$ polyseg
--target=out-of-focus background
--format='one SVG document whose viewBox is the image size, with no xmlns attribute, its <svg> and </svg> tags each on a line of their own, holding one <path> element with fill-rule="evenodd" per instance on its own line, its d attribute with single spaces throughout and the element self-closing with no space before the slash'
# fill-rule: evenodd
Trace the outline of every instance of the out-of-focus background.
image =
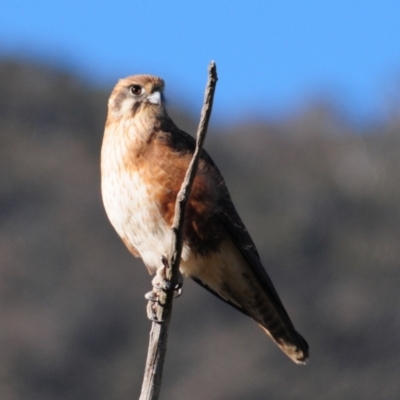
<svg viewBox="0 0 400 400">
<path fill-rule="evenodd" d="M 195 131 L 204 91 L 208 61 L 216 60 L 220 78 L 206 147 L 223 172 L 238 209 L 295 324 L 310 344 L 311 360 L 307 367 L 296 366 L 278 350 L 254 323 L 190 281 L 185 282 L 183 296 L 175 302 L 162 390 L 162 399 L 276 399 L 394 399 L 400 397 L 400 109 L 400 8 L 397 1 L 275 2 L 205 1 L 201 2 L 63 1 L 55 2 L 14 0 L 0 5 L 0 398 L 7 400 L 76 400 L 135 399 L 139 395 L 151 323 L 146 319 L 144 293 L 150 289 L 150 278 L 141 262 L 130 255 L 109 224 L 101 203 L 99 180 L 99 156 L 108 95 L 118 78 L 135 73 L 153 73 L 165 78 L 170 112 L 177 124 L 191 133 Z"/>
</svg>

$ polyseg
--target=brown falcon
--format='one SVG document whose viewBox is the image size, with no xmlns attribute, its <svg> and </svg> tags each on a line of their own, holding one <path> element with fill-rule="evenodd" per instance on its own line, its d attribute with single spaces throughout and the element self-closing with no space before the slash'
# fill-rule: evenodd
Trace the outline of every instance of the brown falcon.
<svg viewBox="0 0 400 400">
<path fill-rule="evenodd" d="M 162 256 L 167 256 L 170 249 L 172 233 L 170 229 L 174 216 L 176 198 L 195 148 L 195 140 L 176 126 L 167 113 L 163 97 L 164 81 L 158 77 L 147 75 L 137 75 L 120 80 L 113 90 L 108 103 L 108 112 L 101 154 L 102 195 L 107 215 L 120 237 L 134 256 L 142 258 L 150 273 L 155 273 L 160 267 Z M 255 320 L 286 354 L 296 363 L 304 363 L 308 357 L 308 345 L 294 327 L 273 285 L 262 264 L 255 246 L 235 208 L 222 175 L 206 151 L 203 150 L 187 207 L 180 271 L 184 276 L 191 278 L 221 299 Z"/>
</svg>

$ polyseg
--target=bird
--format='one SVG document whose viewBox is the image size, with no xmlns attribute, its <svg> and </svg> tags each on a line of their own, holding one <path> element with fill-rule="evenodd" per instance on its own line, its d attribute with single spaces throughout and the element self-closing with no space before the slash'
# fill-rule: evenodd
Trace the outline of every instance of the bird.
<svg viewBox="0 0 400 400">
<path fill-rule="evenodd" d="M 162 269 L 160 257 L 167 256 L 170 250 L 176 198 L 195 149 L 195 141 L 192 136 L 178 128 L 167 113 L 164 95 L 165 83 L 160 77 L 149 75 L 133 75 L 118 81 L 108 100 L 108 111 L 101 150 L 101 187 L 103 202 L 108 218 L 119 236 L 133 255 L 142 259 L 151 275 Z M 299 364 L 305 364 L 309 356 L 308 345 L 304 338 L 296 331 L 261 260 L 255 245 L 235 208 L 223 176 L 208 153 L 203 149 L 185 213 L 184 236 L 180 267 L 183 277 L 190 278 L 221 299 L 254 320 L 290 359 Z"/>
</svg>

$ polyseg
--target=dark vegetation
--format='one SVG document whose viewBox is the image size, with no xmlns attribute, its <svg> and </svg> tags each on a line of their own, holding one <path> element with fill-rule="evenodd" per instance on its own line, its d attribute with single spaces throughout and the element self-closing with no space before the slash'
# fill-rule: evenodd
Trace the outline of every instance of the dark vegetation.
<svg viewBox="0 0 400 400">
<path fill-rule="evenodd" d="M 395 399 L 400 393 L 400 198 L 400 120 L 394 116 L 361 132 L 339 118 L 335 110 L 325 104 L 316 104 L 281 122 L 245 122 L 232 128 L 211 128 L 205 145 L 224 174 L 236 204 L 299 331 L 309 340 L 312 359 L 307 367 L 296 366 L 285 357 L 251 320 L 236 312 L 190 281 L 185 282 L 183 296 L 175 302 L 161 397 L 165 399 L 277 400 L 300 399 Z M 108 222 L 101 201 L 99 183 L 99 155 L 109 89 L 90 87 L 74 76 L 33 64 L 2 60 L 0 68 L 0 398 L 14 400 L 74 400 L 137 399 L 144 368 L 150 322 L 146 319 L 144 293 L 150 289 L 150 279 L 143 264 L 130 256 Z M 178 125 L 194 133 L 197 124 L 182 110 L 170 110 Z"/>
</svg>

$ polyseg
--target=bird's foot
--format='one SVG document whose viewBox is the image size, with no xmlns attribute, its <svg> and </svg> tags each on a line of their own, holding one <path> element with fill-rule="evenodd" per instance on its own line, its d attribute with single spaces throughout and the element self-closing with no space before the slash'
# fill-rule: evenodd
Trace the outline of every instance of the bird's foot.
<svg viewBox="0 0 400 400">
<path fill-rule="evenodd" d="M 162 257 L 162 266 L 156 270 L 156 274 L 152 281 L 153 291 L 159 291 L 161 290 L 165 292 L 171 291 L 175 291 L 175 297 L 179 297 L 182 293 L 183 278 L 182 274 L 178 271 L 178 278 L 176 283 L 172 283 L 172 282 L 166 279 L 166 269 L 168 265 L 168 260 L 164 257 Z"/>
<path fill-rule="evenodd" d="M 149 292 L 145 294 L 145 298 L 148 300 L 147 311 L 147 315 L 150 320 L 154 322 L 163 322 L 157 319 L 157 306 L 159 303 L 160 292 L 162 291 L 166 292 L 170 291 L 174 291 L 174 296 L 175 298 L 179 297 L 182 293 L 183 277 L 179 271 L 177 283 L 173 283 L 166 279 L 166 269 L 168 262 L 166 258 L 162 256 L 162 266 L 156 270 L 156 274 L 152 281 L 153 289 Z"/>
</svg>

